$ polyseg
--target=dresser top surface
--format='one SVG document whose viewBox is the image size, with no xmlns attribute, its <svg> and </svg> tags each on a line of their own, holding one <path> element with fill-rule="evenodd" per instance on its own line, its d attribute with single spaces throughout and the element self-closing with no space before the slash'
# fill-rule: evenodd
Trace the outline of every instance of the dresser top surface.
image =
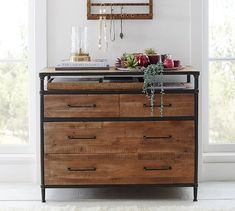
<svg viewBox="0 0 235 211">
<path fill-rule="evenodd" d="M 120 75 L 129 76 L 139 76 L 143 75 L 143 72 L 139 71 L 123 71 L 117 70 L 113 67 L 108 70 L 55 70 L 55 68 L 51 67 L 53 68 L 46 68 L 41 71 L 40 72 L 40 76 L 56 76 L 54 75 L 63 76 L 75 75 L 80 76 L 99 76 L 104 75 L 109 76 L 122 76 Z M 200 73 L 201 72 L 191 66 L 187 66 L 183 68 L 185 69 L 177 70 L 164 70 L 164 75 L 186 75 L 188 74 L 193 75 L 199 75 Z"/>
</svg>

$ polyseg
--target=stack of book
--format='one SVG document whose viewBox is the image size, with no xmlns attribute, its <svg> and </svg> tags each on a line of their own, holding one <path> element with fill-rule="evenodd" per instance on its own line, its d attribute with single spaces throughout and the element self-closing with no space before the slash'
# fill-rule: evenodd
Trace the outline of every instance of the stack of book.
<svg viewBox="0 0 235 211">
<path fill-rule="evenodd" d="M 86 61 L 76 62 L 64 61 L 56 66 L 55 69 L 59 71 L 70 70 L 103 70 L 109 70 L 109 66 L 107 62 L 107 60 L 94 60 L 92 61 Z"/>
</svg>

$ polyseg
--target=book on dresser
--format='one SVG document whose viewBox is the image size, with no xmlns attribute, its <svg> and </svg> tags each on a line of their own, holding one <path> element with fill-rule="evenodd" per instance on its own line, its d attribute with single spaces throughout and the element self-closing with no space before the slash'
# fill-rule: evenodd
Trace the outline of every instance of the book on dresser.
<svg viewBox="0 0 235 211">
<path fill-rule="evenodd" d="M 98 59 L 100 60 L 86 61 L 75 62 L 67 61 L 63 61 L 57 65 L 56 64 L 55 70 L 58 71 L 63 71 L 68 70 L 66 71 L 79 70 L 109 70 L 109 66 L 107 62 L 107 60 L 103 59 Z"/>
<path fill-rule="evenodd" d="M 128 187 L 138 186 L 157 187 L 193 187 L 193 200 L 197 202 L 198 177 L 198 91 L 199 71 L 192 68 L 186 68 L 185 70 L 166 72 L 167 75 L 185 75 L 187 81 L 180 83 L 172 83 L 165 86 L 163 117 L 160 113 L 158 100 L 152 116 L 151 114 L 148 99 L 142 92 L 143 83 L 140 79 L 144 76 L 137 72 L 131 72 L 128 77 L 126 72 L 101 71 L 55 71 L 55 69 L 45 69 L 40 72 L 41 90 L 40 94 L 41 118 L 41 143 L 41 180 L 42 202 L 46 202 L 46 188 L 74 188 L 127 186 Z M 156 89 L 156 99 L 160 98 L 160 90 Z M 189 75 L 194 77 L 194 81 L 188 80 Z M 127 81 L 122 81 L 121 77 L 127 77 Z"/>
</svg>

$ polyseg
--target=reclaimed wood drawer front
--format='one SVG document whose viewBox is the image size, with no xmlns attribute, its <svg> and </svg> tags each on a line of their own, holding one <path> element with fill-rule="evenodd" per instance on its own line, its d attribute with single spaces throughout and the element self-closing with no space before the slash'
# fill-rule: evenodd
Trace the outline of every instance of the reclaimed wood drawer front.
<svg viewBox="0 0 235 211">
<path fill-rule="evenodd" d="M 164 152 L 166 153 L 150 154 L 149 153 L 145 156 L 140 154 L 119 154 L 112 155 L 108 154 L 94 155 L 75 155 L 53 154 L 45 154 L 45 185 L 65 185 L 108 184 L 164 184 L 187 183 L 193 183 L 194 173 L 194 163 L 193 154 L 177 154 Z"/>
<path fill-rule="evenodd" d="M 163 116 L 194 116 L 194 95 L 192 94 L 168 94 L 168 93 L 164 95 L 164 105 Z M 145 95 L 133 95 L 135 94 L 130 95 L 126 95 L 122 94 L 124 95 L 120 95 L 120 116 L 123 117 L 146 117 L 151 116 L 151 110 L 149 101 Z M 160 106 L 160 94 L 156 95 L 156 104 L 154 110 L 154 116 L 160 116 L 159 106 Z"/>
<path fill-rule="evenodd" d="M 45 98 L 45 117 L 119 117 L 119 95 L 46 95 Z"/>
<path fill-rule="evenodd" d="M 102 153 L 130 153 L 145 152 L 170 151 L 179 153 L 190 152 L 194 152 L 194 121 L 163 121 L 161 122 L 49 122 L 44 124 L 45 132 L 45 153 L 69 153 L 73 154 Z"/>
<path fill-rule="evenodd" d="M 51 81 L 53 82 L 47 84 L 49 85 L 47 86 L 48 90 L 123 90 L 138 89 L 142 89 L 143 85 L 143 83 L 136 82 L 134 83 L 117 83 L 119 82 L 111 83 L 112 82 L 106 83 L 78 83 L 74 82 L 70 83 L 70 82 L 65 83 L 55 82 Z"/>
</svg>

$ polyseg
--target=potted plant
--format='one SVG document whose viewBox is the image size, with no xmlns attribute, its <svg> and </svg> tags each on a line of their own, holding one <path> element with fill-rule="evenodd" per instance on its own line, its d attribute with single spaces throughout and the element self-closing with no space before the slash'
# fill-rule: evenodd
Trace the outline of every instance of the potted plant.
<svg viewBox="0 0 235 211">
<path fill-rule="evenodd" d="M 142 53 L 136 53 L 135 55 L 134 53 L 136 60 L 137 58 L 138 64 L 139 66 L 143 68 L 144 67 L 146 67 L 150 64 L 149 59 L 149 58 L 146 54 Z"/>
<path fill-rule="evenodd" d="M 150 64 L 158 64 L 156 63 L 160 62 L 160 54 L 159 56 L 153 48 L 148 48 L 150 49 L 146 49 L 145 52 L 146 54 L 149 58 Z"/>
<path fill-rule="evenodd" d="M 151 111 L 151 116 L 153 116 L 155 104 L 156 104 L 155 94 L 156 92 L 156 88 L 160 88 L 160 101 L 159 99 L 160 105 L 159 109 L 160 111 L 160 116 L 163 117 L 164 101 L 164 88 L 163 77 L 164 67 L 162 63 L 160 61 L 158 64 L 154 64 L 150 65 L 146 68 L 143 69 L 144 75 L 143 79 L 144 77 L 143 93 L 146 94 L 146 95 L 149 100 Z"/>
<path fill-rule="evenodd" d="M 155 60 L 156 64 L 152 64 L 148 65 L 149 64 L 149 60 L 147 56 L 147 55 L 139 53 L 137 54 L 129 54 L 125 53 L 122 57 L 117 59 L 115 64 L 116 68 L 123 68 L 133 70 L 140 70 L 144 72 L 143 79 L 144 84 L 143 87 L 143 92 L 147 97 L 149 101 L 151 112 L 151 116 L 154 116 L 154 109 L 157 99 L 155 99 L 155 94 L 158 88 L 159 90 L 160 88 L 160 97 L 159 102 L 160 106 L 158 106 L 160 111 L 160 116 L 163 117 L 164 102 L 164 90 L 163 77 L 164 67 L 163 63 L 159 61 L 160 59 L 160 55 L 158 55 L 158 60 Z M 150 50 L 152 51 L 147 51 L 151 53 L 157 55 L 154 51 Z"/>
<path fill-rule="evenodd" d="M 122 57 L 117 59 L 116 64 L 115 63 L 116 68 L 120 68 L 135 69 L 137 68 L 139 64 L 137 60 L 137 59 L 134 54 L 132 54 L 124 53 Z"/>
</svg>

